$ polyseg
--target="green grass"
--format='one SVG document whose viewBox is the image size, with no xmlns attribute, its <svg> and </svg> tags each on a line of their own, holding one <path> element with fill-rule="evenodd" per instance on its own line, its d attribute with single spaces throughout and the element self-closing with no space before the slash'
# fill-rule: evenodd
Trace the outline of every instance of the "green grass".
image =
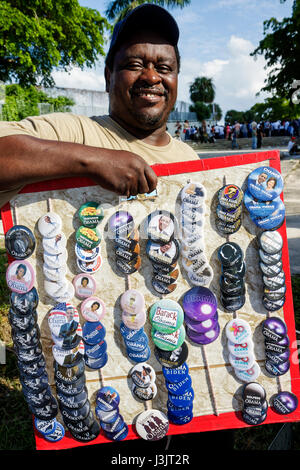
<svg viewBox="0 0 300 470">
<path fill-rule="evenodd" d="M 16 357 L 13 351 L 13 345 L 10 333 L 10 327 L 7 317 L 9 306 L 8 290 L 5 282 L 6 258 L 4 249 L 0 249 L 0 339 L 7 345 L 6 358 L 6 364 L 0 366 L 0 450 L 12 451 L 13 450 L 24 450 L 29 451 L 35 449 L 32 418 L 22 393 L 19 378 L 19 374 L 16 362 Z M 234 450 L 240 451 L 263 450 L 267 450 L 276 435 L 282 426 L 282 424 L 270 424 L 242 429 L 233 430 Z M 300 329 L 300 276 L 292 276 L 292 282 L 296 329 Z M 293 423 L 293 450 L 300 450 L 300 423 Z"/>
</svg>

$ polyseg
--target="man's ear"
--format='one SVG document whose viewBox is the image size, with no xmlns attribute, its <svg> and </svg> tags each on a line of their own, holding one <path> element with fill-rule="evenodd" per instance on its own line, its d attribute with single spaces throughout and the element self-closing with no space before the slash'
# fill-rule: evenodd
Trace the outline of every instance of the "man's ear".
<svg viewBox="0 0 300 470">
<path fill-rule="evenodd" d="M 105 71 L 104 71 L 106 87 L 106 92 L 109 92 L 110 86 L 110 79 L 111 73 L 108 67 L 106 65 L 105 67 Z"/>
</svg>

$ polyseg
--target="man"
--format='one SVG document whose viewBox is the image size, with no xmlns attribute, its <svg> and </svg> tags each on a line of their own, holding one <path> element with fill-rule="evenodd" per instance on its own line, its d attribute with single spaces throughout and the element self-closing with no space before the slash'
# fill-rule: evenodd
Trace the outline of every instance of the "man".
<svg viewBox="0 0 300 470">
<path fill-rule="evenodd" d="M 171 137 L 166 130 L 167 119 L 176 101 L 178 77 L 180 61 L 177 45 L 179 36 L 178 26 L 172 16 L 164 9 L 156 5 L 145 4 L 136 8 L 122 21 L 115 26 L 107 57 L 105 70 L 106 90 L 109 94 L 109 116 L 100 116 L 91 118 L 64 113 L 57 113 L 26 119 L 17 123 L 1 122 L 0 127 L 0 161 L 2 170 L 0 181 L 0 207 L 18 192 L 25 184 L 65 177 L 86 176 L 91 178 L 103 188 L 128 197 L 153 191 L 157 184 L 157 178 L 150 164 L 199 159 L 197 154 L 187 145 Z"/>
<path fill-rule="evenodd" d="M 257 147 L 257 124 L 255 120 L 254 119 L 251 123 L 250 128 L 251 126 L 252 142 L 252 149 L 256 149 Z"/>
</svg>

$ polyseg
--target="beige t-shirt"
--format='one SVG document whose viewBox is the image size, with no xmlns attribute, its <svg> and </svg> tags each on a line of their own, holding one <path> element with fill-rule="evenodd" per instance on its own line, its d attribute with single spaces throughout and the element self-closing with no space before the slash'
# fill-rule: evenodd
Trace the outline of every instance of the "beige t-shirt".
<svg viewBox="0 0 300 470">
<path fill-rule="evenodd" d="M 19 134 L 27 135 L 50 140 L 69 142 L 110 149 L 131 151 L 139 155 L 150 165 L 157 163 L 169 163 L 199 159 L 198 155 L 188 144 L 174 139 L 168 133 L 170 140 L 166 146 L 156 146 L 150 145 L 138 139 L 129 133 L 108 116 L 89 117 L 67 113 L 53 113 L 51 114 L 33 117 L 29 117 L 19 122 L 0 122 L 0 137 Z M 20 187 L 13 190 L 5 191 L 0 191 L 0 208 L 23 188 Z M 6 171 L 3 167 L 2 171 Z"/>
</svg>

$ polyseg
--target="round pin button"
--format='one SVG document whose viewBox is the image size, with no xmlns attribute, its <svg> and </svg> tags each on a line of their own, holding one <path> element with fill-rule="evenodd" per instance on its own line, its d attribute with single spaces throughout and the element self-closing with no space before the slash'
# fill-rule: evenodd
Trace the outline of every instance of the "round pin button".
<svg viewBox="0 0 300 470">
<path fill-rule="evenodd" d="M 144 297 L 142 293 L 135 289 L 128 289 L 121 295 L 120 302 L 121 306 L 123 310 L 124 311 L 130 314 L 137 314 L 140 312 L 145 310 L 145 301 Z"/>
<path fill-rule="evenodd" d="M 125 238 L 131 233 L 134 228 L 134 223 L 132 215 L 129 212 L 120 210 L 122 211 L 118 211 L 110 217 L 109 222 L 109 230 L 111 234 L 115 237 L 125 237 Z"/>
<path fill-rule="evenodd" d="M 163 366 L 162 369 L 163 374 L 165 379 L 169 382 L 175 383 L 180 382 L 187 376 L 189 372 L 189 368 L 186 362 L 183 363 L 183 364 L 178 367 L 174 368 L 171 368 Z"/>
<path fill-rule="evenodd" d="M 222 234 L 225 235 L 233 234 L 237 232 L 240 229 L 241 225 L 241 218 L 239 218 L 234 222 L 225 222 L 224 220 L 217 218 L 215 222 L 217 230 Z"/>
<path fill-rule="evenodd" d="M 62 253 L 66 250 L 66 244 L 67 242 L 65 234 L 62 232 L 51 238 L 47 238 L 43 237 L 42 242 L 44 252 L 45 252 L 49 255 L 58 255 Z"/>
<path fill-rule="evenodd" d="M 132 274 L 139 270 L 141 266 L 141 258 L 142 257 L 138 256 L 131 261 L 126 261 L 123 259 L 117 258 L 116 261 L 116 265 L 119 271 L 124 274 Z"/>
<path fill-rule="evenodd" d="M 244 194 L 242 190 L 239 186 L 232 184 L 228 184 L 221 188 L 218 192 L 218 199 L 221 206 L 227 209 L 235 209 L 242 203 Z"/>
<path fill-rule="evenodd" d="M 10 304 L 14 312 L 18 315 L 27 315 L 35 311 L 37 307 L 39 302 L 39 298 L 38 293 L 34 286 L 32 289 L 25 293 L 10 292 L 9 297 Z"/>
<path fill-rule="evenodd" d="M 204 333 L 198 333 L 192 330 L 188 327 L 187 328 L 187 335 L 190 340 L 197 344 L 199 344 L 204 345 L 209 344 L 216 340 L 220 333 L 220 327 L 219 323 L 216 323 L 216 324 L 213 328 L 208 331 Z"/>
<path fill-rule="evenodd" d="M 247 186 L 250 193 L 256 198 L 262 201 L 267 201 L 272 200 L 278 197 L 281 193 L 283 189 L 283 180 L 280 172 L 273 168 L 269 167 L 259 167 L 250 173 L 247 180 Z"/>
<path fill-rule="evenodd" d="M 86 400 L 86 401 L 82 407 L 78 408 L 70 408 L 66 407 L 61 403 L 59 403 L 59 408 L 62 416 L 64 420 L 66 419 L 73 422 L 73 423 L 77 423 L 87 418 L 91 410 L 89 400 Z"/>
<path fill-rule="evenodd" d="M 59 234 L 60 234 L 62 226 L 62 221 L 59 215 L 55 213 L 51 212 L 48 212 L 42 216 L 38 221 L 38 228 L 41 235 L 46 238 L 52 238 Z"/>
<path fill-rule="evenodd" d="M 178 240 L 173 240 L 163 245 L 152 241 L 148 240 L 146 247 L 146 252 L 149 259 L 155 263 L 159 263 L 167 265 L 172 265 L 178 258 L 180 249 Z"/>
<path fill-rule="evenodd" d="M 67 253 L 65 249 L 62 253 L 54 255 L 51 255 L 45 252 L 43 254 L 44 263 L 51 269 L 58 269 L 65 265 L 67 260 Z"/>
<path fill-rule="evenodd" d="M 72 281 L 74 286 L 75 292 L 75 294 L 78 298 L 83 299 L 93 296 L 96 290 L 96 283 L 94 279 L 91 275 L 81 273 L 83 274 L 78 274 Z"/>
<path fill-rule="evenodd" d="M 164 350 L 171 351 L 181 346 L 185 339 L 185 329 L 183 324 L 179 329 L 171 333 L 163 333 L 159 331 L 152 327 L 151 332 L 152 339 L 155 345 L 159 348 Z"/>
<path fill-rule="evenodd" d="M 169 285 L 163 282 L 161 282 L 155 279 L 156 275 L 152 280 L 151 283 L 155 291 L 161 294 L 165 294 L 166 295 L 173 292 L 176 289 L 177 285 L 176 283 L 171 284 Z"/>
<path fill-rule="evenodd" d="M 66 280 L 62 281 L 55 282 L 49 281 L 45 279 L 44 282 L 44 288 L 46 293 L 57 302 L 67 302 L 71 300 L 74 296 L 75 294 L 75 290 L 71 282 Z"/>
<path fill-rule="evenodd" d="M 217 310 L 217 299 L 214 293 L 206 287 L 198 286 L 192 288 L 184 294 L 182 305 L 185 314 L 189 319 L 197 321 L 204 321 L 208 319 L 213 318 Z"/>
<path fill-rule="evenodd" d="M 69 367 L 63 366 L 58 363 L 54 360 L 54 373 L 55 379 L 65 383 L 66 384 L 71 384 L 76 382 L 84 373 L 85 365 L 84 366 L 84 361 L 83 359 L 79 361 L 73 367 Z"/>
<path fill-rule="evenodd" d="M 174 235 L 175 227 L 175 220 L 174 215 L 167 211 L 163 210 L 157 210 L 150 214 L 147 219 L 147 230 L 146 237 L 151 240 L 158 243 L 165 244 L 169 242 Z"/>
<path fill-rule="evenodd" d="M 167 299 L 161 299 L 153 304 L 150 309 L 149 315 L 150 321 L 153 327 L 157 330 L 163 333 L 172 333 L 179 329 L 183 323 L 184 317 L 184 313 L 180 305 L 175 301 Z"/>
<path fill-rule="evenodd" d="M 264 296 L 263 297 L 262 302 L 265 309 L 270 312 L 274 312 L 280 310 L 283 306 L 285 302 L 286 299 L 285 296 L 281 298 L 278 300 L 270 300 Z"/>
<path fill-rule="evenodd" d="M 156 375 L 154 370 L 152 366 L 151 366 L 147 363 L 139 363 L 132 368 L 130 372 L 130 376 L 135 385 L 136 385 L 141 388 L 146 388 L 150 385 L 149 384 L 154 382 L 156 378 Z"/>
<path fill-rule="evenodd" d="M 100 409 L 107 412 L 107 411 L 111 411 L 115 409 L 119 406 L 120 400 L 120 396 L 116 389 L 110 386 L 105 386 L 98 390 L 96 396 L 96 406 Z"/>
<path fill-rule="evenodd" d="M 229 267 L 237 265 L 240 265 L 242 262 L 244 257 L 243 252 L 241 248 L 237 243 L 233 242 L 227 242 L 223 244 L 222 244 L 218 250 L 218 257 L 220 261 L 224 266 Z"/>
<path fill-rule="evenodd" d="M 168 398 L 170 402 L 174 405 L 178 407 L 184 407 L 184 406 L 192 404 L 194 399 L 194 391 L 192 387 L 191 387 L 182 394 L 176 394 L 169 392 L 168 393 Z"/>
<path fill-rule="evenodd" d="M 244 405 L 251 406 L 262 406 L 264 403 L 266 399 L 266 392 L 263 386 L 260 384 L 256 382 L 248 382 L 243 388 L 242 395 L 244 403 Z"/>
<path fill-rule="evenodd" d="M 143 439 L 149 441 L 156 441 L 161 439 L 166 436 L 169 428 L 169 422 L 167 416 L 162 412 L 158 410 L 154 409 L 150 409 L 145 411 L 138 415 L 135 425 L 137 434 Z"/>
<path fill-rule="evenodd" d="M 146 321 L 147 316 L 145 311 L 141 311 L 136 314 L 123 311 L 122 314 L 122 321 L 127 328 L 136 330 L 140 330 L 144 325 Z"/>
<path fill-rule="evenodd" d="M 87 367 L 94 370 L 98 370 L 105 366 L 108 361 L 108 355 L 109 354 L 105 353 L 98 358 L 93 359 L 86 356 L 85 357 L 85 363 Z"/>
<path fill-rule="evenodd" d="M 281 234 L 277 231 L 263 231 L 259 237 L 259 244 L 263 251 L 269 254 L 275 254 L 281 251 L 283 246 L 283 240 Z"/>
<path fill-rule="evenodd" d="M 7 231 L 5 238 L 5 246 L 8 253 L 14 258 L 19 260 L 23 260 L 31 256 L 35 249 L 36 243 L 35 238 L 32 232 L 28 227 L 21 225 L 16 225 Z"/>
<path fill-rule="evenodd" d="M 41 434 L 45 435 L 53 433 L 57 424 L 57 422 L 56 418 L 54 418 L 50 420 L 43 420 L 36 418 L 35 417 L 34 422 L 35 427 Z"/>
<path fill-rule="evenodd" d="M 155 356 L 158 361 L 163 367 L 173 369 L 171 368 L 176 368 L 181 366 L 187 359 L 188 355 L 188 347 L 185 341 L 181 346 L 171 351 L 163 350 L 156 346 L 154 350 Z"/>
<path fill-rule="evenodd" d="M 272 398 L 272 406 L 275 411 L 280 414 L 284 415 L 289 414 L 296 410 L 298 406 L 298 399 L 296 395 L 290 392 L 286 391 L 282 391 L 277 394 L 273 397 Z"/>
<path fill-rule="evenodd" d="M 259 376 L 261 372 L 260 366 L 259 366 L 257 362 L 254 362 L 253 366 L 249 369 L 247 370 L 243 370 L 235 369 L 235 374 L 241 381 L 246 382 L 252 382 L 256 380 Z"/>
<path fill-rule="evenodd" d="M 273 212 L 277 210 L 279 202 L 281 202 L 281 199 L 279 197 L 273 200 L 261 201 L 253 197 L 251 193 L 246 189 L 244 196 L 244 203 L 251 217 L 266 217 L 273 213 Z"/>
<path fill-rule="evenodd" d="M 192 383 L 191 376 L 188 374 L 178 382 L 170 382 L 166 379 L 166 387 L 168 391 L 169 392 L 176 395 L 181 395 L 183 394 L 190 389 L 191 389 Z"/>
<path fill-rule="evenodd" d="M 71 434 L 74 438 L 75 439 L 81 442 L 89 442 L 97 438 L 100 432 L 100 427 L 99 423 L 96 422 L 98 421 L 94 421 L 90 429 L 86 431 L 78 433 L 70 430 Z"/>
<path fill-rule="evenodd" d="M 51 332 L 54 336 L 61 337 L 65 337 L 75 333 L 79 323 L 79 315 L 77 309 L 68 303 L 60 303 L 55 308 L 51 309 L 48 315 L 48 324 Z"/>
<path fill-rule="evenodd" d="M 157 387 L 155 383 L 154 382 L 147 385 L 149 386 L 145 388 L 140 387 L 135 384 L 132 385 L 132 392 L 134 396 L 140 400 L 145 401 L 152 400 L 157 394 Z"/>
<path fill-rule="evenodd" d="M 86 320 L 90 322 L 97 322 L 101 321 L 104 317 L 106 312 L 106 307 L 104 303 L 100 298 L 96 297 L 89 297 L 82 302 L 80 309 L 82 315 L 85 319 Z"/>
<path fill-rule="evenodd" d="M 6 282 L 10 290 L 17 293 L 22 294 L 29 292 L 33 287 L 35 280 L 35 274 L 32 266 L 27 260 L 21 261 L 23 262 L 17 261 L 13 261 L 9 266 L 6 271 Z"/>
<path fill-rule="evenodd" d="M 246 357 L 249 353 L 253 353 L 254 348 L 254 344 L 251 338 L 247 338 L 249 339 L 245 342 L 240 344 L 232 342 L 233 341 L 228 340 L 227 342 L 227 346 L 229 351 L 233 356 L 240 357 Z"/>
<path fill-rule="evenodd" d="M 92 345 L 94 345 L 98 343 L 104 339 L 106 332 L 106 330 L 103 324 L 99 321 L 87 321 L 83 324 L 82 331 L 82 337 L 85 343 Z"/>
<path fill-rule="evenodd" d="M 64 350 L 60 348 L 56 345 L 54 344 L 52 348 L 53 356 L 55 360 L 59 364 L 63 366 L 67 366 L 72 367 L 79 361 L 81 360 L 84 354 L 84 345 L 82 341 L 80 341 L 80 342 L 75 348 L 67 350 Z"/>
<path fill-rule="evenodd" d="M 288 361 L 284 363 L 277 365 L 268 360 L 266 360 L 265 363 L 265 368 L 270 375 L 273 376 L 280 376 L 285 374 L 286 373 L 287 373 L 290 368 L 290 362 Z"/>
<path fill-rule="evenodd" d="M 135 351 L 127 349 L 127 352 L 128 358 L 135 362 L 139 363 L 148 361 L 151 355 L 151 351 L 149 346 L 147 346 L 144 350 L 140 351 Z"/>
<path fill-rule="evenodd" d="M 235 369 L 244 370 L 248 370 L 254 365 L 255 359 L 254 354 L 252 353 L 248 353 L 250 354 L 244 357 L 238 357 L 234 356 L 231 354 L 229 354 L 229 359 L 230 363 Z"/>
<path fill-rule="evenodd" d="M 124 340 L 125 341 L 137 339 L 138 337 L 144 333 L 144 330 L 142 326 L 140 329 L 136 330 L 129 328 L 122 322 L 121 321 L 120 327 L 120 331 L 122 336 Z"/>
<path fill-rule="evenodd" d="M 217 206 L 216 213 L 218 218 L 226 222 L 233 223 L 239 218 L 241 217 L 242 209 L 242 205 L 241 205 L 235 209 L 227 209 L 223 208 L 220 204 Z"/>
<path fill-rule="evenodd" d="M 263 282 L 266 288 L 270 289 L 271 290 L 275 290 L 279 289 L 285 285 L 285 275 L 284 271 L 280 271 L 277 275 L 273 277 L 263 276 Z"/>
<path fill-rule="evenodd" d="M 286 325 L 284 321 L 278 317 L 270 317 L 265 320 L 264 321 L 262 325 L 262 333 L 264 337 L 271 341 L 275 342 L 279 342 L 284 338 L 287 333 L 287 329 Z"/>
<path fill-rule="evenodd" d="M 138 338 L 131 340 L 126 340 L 125 343 L 127 350 L 127 352 L 141 352 L 145 350 L 145 349 L 148 345 L 149 344 L 147 335 L 144 333 L 142 333 Z"/>
<path fill-rule="evenodd" d="M 81 271 L 88 274 L 93 274 L 95 273 L 101 268 L 102 264 L 102 258 L 100 255 L 92 261 L 83 261 L 77 258 L 77 265 L 80 271 Z"/>
<path fill-rule="evenodd" d="M 218 314 L 216 311 L 216 314 L 212 318 L 205 320 L 201 322 L 197 322 L 193 320 L 191 320 L 187 315 L 185 318 L 185 323 L 190 328 L 188 329 L 201 334 L 213 329 L 216 325 L 218 321 Z"/>
<path fill-rule="evenodd" d="M 278 365 L 288 361 L 288 360 L 290 356 L 290 352 L 287 348 L 285 351 L 280 354 L 275 353 L 271 351 L 265 351 L 265 357 L 269 360 L 276 365 Z"/>
<path fill-rule="evenodd" d="M 201 206 L 204 204 L 206 196 L 206 191 L 205 186 L 198 182 L 191 182 L 189 183 L 183 187 L 180 194 L 182 203 L 183 203 L 188 206 L 194 207 Z"/>
<path fill-rule="evenodd" d="M 99 203 L 97 202 L 91 201 L 86 203 L 81 206 L 78 212 L 80 221 L 81 221 L 82 225 L 86 226 L 87 227 L 94 228 L 101 222 L 104 217 L 104 214 L 103 209 Z"/>
<path fill-rule="evenodd" d="M 67 266 L 65 265 L 55 269 L 51 268 L 44 263 L 43 266 L 43 273 L 46 280 L 59 283 L 63 283 L 65 280 L 65 278 L 67 270 Z"/>
<path fill-rule="evenodd" d="M 282 252 L 280 251 L 277 253 L 273 254 L 269 254 L 265 252 L 261 249 L 259 249 L 259 256 L 261 261 L 266 265 L 271 265 L 276 264 L 280 261 L 282 256 Z"/>
<path fill-rule="evenodd" d="M 285 207 L 282 201 L 280 200 L 278 207 L 273 213 L 266 217 L 255 217 L 251 216 L 251 218 L 256 225 L 263 230 L 274 230 L 280 227 L 282 224 L 285 218 Z"/>
<path fill-rule="evenodd" d="M 75 251 L 76 257 L 80 260 L 84 262 L 90 262 L 95 260 L 100 254 L 100 246 L 96 246 L 95 248 L 91 249 L 85 249 L 76 243 L 75 246 Z"/>
<path fill-rule="evenodd" d="M 129 429 L 126 423 L 124 422 L 123 426 L 118 431 L 114 432 L 110 432 L 106 431 L 105 434 L 108 439 L 115 441 L 119 441 L 123 440 L 127 437 L 129 430 Z"/>
<path fill-rule="evenodd" d="M 228 322 L 225 328 L 225 332 L 228 339 L 232 342 L 236 344 L 241 344 L 250 339 L 252 335 L 251 328 L 248 322 L 240 318 L 235 318 L 237 319 L 233 319 Z"/>
<path fill-rule="evenodd" d="M 282 270 L 282 261 L 279 261 L 279 262 L 273 265 L 265 265 L 264 263 L 260 262 L 259 265 L 262 272 L 264 276 L 269 277 L 274 277 L 278 275 Z"/>
<path fill-rule="evenodd" d="M 96 405 L 95 412 L 98 419 L 100 420 L 100 424 L 113 424 L 118 418 L 120 416 L 118 407 L 114 409 L 111 411 L 104 411 Z"/>
</svg>

